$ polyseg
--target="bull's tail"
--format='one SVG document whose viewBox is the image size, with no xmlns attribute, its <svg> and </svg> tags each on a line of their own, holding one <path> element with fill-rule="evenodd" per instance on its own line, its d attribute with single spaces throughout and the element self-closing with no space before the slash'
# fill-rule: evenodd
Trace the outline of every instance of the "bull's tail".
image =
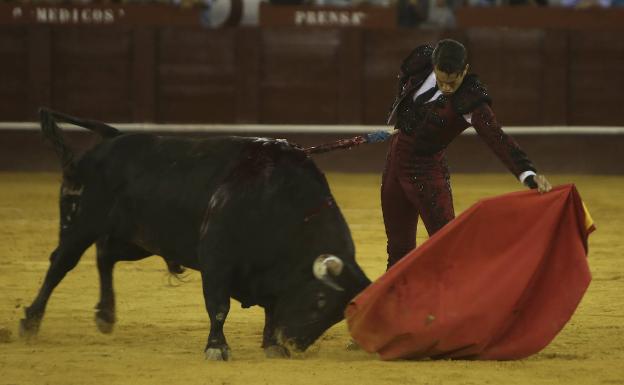
<svg viewBox="0 0 624 385">
<path fill-rule="evenodd" d="M 74 117 L 44 107 L 40 109 L 40 115 L 43 121 L 43 116 L 45 115 L 56 121 L 68 123 L 88 129 L 94 131 L 104 138 L 111 138 L 122 134 L 121 132 L 115 128 L 102 122 Z"/>
<path fill-rule="evenodd" d="M 44 137 L 52 143 L 57 154 L 61 160 L 63 171 L 68 172 L 72 167 L 74 159 L 74 153 L 70 147 L 64 142 L 62 134 L 56 122 L 63 122 L 73 124 L 94 131 L 103 138 L 109 138 L 117 136 L 121 134 L 117 129 L 102 122 L 82 119 L 71 116 L 45 108 L 39 109 L 41 129 Z"/>
</svg>

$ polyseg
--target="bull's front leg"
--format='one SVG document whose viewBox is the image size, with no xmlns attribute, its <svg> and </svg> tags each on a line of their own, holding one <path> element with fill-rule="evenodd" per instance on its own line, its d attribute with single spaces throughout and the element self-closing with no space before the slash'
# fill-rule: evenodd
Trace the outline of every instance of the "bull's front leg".
<svg viewBox="0 0 624 385">
<path fill-rule="evenodd" d="M 274 320 L 273 307 L 272 305 L 265 307 L 265 322 L 263 334 L 262 348 L 264 349 L 267 358 L 285 358 L 290 356 L 289 351 L 283 346 L 279 344 L 276 333 L 276 329 Z"/>
<path fill-rule="evenodd" d="M 221 270 L 218 274 L 211 274 L 207 271 L 202 271 L 202 282 L 205 305 L 211 322 L 209 335 L 205 351 L 206 360 L 221 361 L 226 361 L 230 359 L 231 351 L 226 341 L 223 331 L 223 327 L 230 308 L 230 294 L 229 290 L 230 280 L 225 277 L 230 276 Z"/>
</svg>

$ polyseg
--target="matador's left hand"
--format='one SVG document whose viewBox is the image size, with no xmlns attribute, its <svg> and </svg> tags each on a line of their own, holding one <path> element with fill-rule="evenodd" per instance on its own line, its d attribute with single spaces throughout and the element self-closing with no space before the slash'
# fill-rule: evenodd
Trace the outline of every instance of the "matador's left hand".
<svg viewBox="0 0 624 385">
<path fill-rule="evenodd" d="M 544 193 L 549 191 L 553 188 L 545 176 L 540 174 L 538 174 L 534 176 L 534 180 L 537 185 L 537 189 L 539 193 Z"/>
</svg>

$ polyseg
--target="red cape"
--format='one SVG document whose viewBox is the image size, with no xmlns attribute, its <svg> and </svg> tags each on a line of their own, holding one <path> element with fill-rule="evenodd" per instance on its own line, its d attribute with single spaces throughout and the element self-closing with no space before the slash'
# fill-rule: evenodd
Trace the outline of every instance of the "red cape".
<svg viewBox="0 0 624 385">
<path fill-rule="evenodd" d="M 556 336 L 573 314 L 591 280 L 587 259 L 587 237 L 594 227 L 574 185 L 563 185 L 543 195 L 533 191 L 517 192 L 479 201 L 406 256 L 352 301 L 346 309 L 346 316 L 351 336 L 365 351 L 378 353 L 382 359 L 412 358 L 457 358 L 506 360 L 523 358 L 540 351 Z"/>
</svg>

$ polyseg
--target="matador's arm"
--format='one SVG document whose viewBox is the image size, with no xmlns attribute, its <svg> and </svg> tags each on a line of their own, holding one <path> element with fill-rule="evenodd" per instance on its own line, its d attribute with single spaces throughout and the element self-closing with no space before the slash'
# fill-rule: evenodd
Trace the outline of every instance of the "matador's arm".
<svg viewBox="0 0 624 385">
<path fill-rule="evenodd" d="M 525 153 L 514 139 L 503 131 L 497 120 L 495 115 L 490 106 L 486 103 L 482 103 L 473 110 L 471 116 L 471 122 L 477 133 L 512 173 L 523 183 L 531 188 L 537 188 L 539 187 L 535 179 L 536 173 L 536 169 Z"/>
</svg>

